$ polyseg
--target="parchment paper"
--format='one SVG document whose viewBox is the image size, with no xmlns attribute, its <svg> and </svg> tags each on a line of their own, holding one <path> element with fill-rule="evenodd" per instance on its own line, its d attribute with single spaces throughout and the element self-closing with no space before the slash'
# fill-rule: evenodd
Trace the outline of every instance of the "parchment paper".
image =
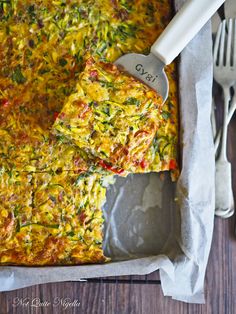
<svg viewBox="0 0 236 314">
<path fill-rule="evenodd" d="M 159 174 L 131 175 L 126 178 L 118 178 L 115 185 L 108 190 L 108 201 L 103 212 L 106 220 L 104 248 L 107 255 L 111 256 L 113 261 L 104 265 L 50 267 L 0 267 L 0 291 L 5 291 L 42 283 L 60 281 L 75 281 L 85 278 L 136 274 L 142 275 L 160 269 L 161 282 L 164 294 L 178 300 L 199 303 L 204 302 L 203 288 L 205 271 L 212 239 L 214 210 L 214 153 L 210 122 L 212 79 L 211 29 L 208 23 L 181 54 L 180 67 L 180 106 L 182 168 L 180 177 L 176 185 L 171 182 L 167 173 L 161 181 Z M 177 7 L 184 1 L 178 0 Z"/>
</svg>

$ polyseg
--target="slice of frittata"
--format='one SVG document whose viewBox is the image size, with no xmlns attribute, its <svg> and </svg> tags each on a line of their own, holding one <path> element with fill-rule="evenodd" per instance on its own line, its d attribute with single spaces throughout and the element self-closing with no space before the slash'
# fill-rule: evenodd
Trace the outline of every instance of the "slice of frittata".
<svg viewBox="0 0 236 314">
<path fill-rule="evenodd" d="M 101 164 L 104 168 L 109 169 L 116 167 L 120 168 L 119 174 L 122 174 L 122 170 L 130 172 L 158 171 L 171 169 L 167 163 L 163 164 L 160 158 L 155 169 L 152 165 L 158 153 L 157 147 L 153 153 L 153 145 L 161 144 L 164 140 L 164 145 L 168 144 L 167 140 L 163 135 L 166 128 L 167 122 L 163 113 L 163 102 L 161 97 L 153 90 L 134 78 L 118 69 L 115 65 L 98 61 L 96 63 L 92 57 L 86 63 L 85 69 L 80 75 L 76 93 L 70 96 L 56 120 L 53 127 L 57 134 L 62 134 L 66 136 L 82 149 L 102 159 Z M 159 141 L 159 133 L 162 134 L 162 139 Z"/>
</svg>

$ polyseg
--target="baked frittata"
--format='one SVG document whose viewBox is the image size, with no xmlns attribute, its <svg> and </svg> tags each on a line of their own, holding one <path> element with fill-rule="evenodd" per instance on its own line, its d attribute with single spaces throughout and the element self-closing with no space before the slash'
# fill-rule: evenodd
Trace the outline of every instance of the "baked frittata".
<svg viewBox="0 0 236 314">
<path fill-rule="evenodd" d="M 129 172 L 144 172 L 177 169 L 177 141 L 178 135 L 177 102 L 177 83 L 175 63 L 166 68 L 171 87 L 168 100 L 158 112 L 158 121 L 152 121 L 154 128 L 145 144 L 143 140 L 145 133 L 135 134 L 139 141 L 144 144 L 137 153 L 138 158 L 129 161 L 125 172 L 124 161 L 113 167 L 113 160 L 101 155 L 99 149 L 91 151 L 79 148 L 66 134 L 55 135 L 52 131 L 53 124 L 62 117 L 62 108 L 67 105 L 78 91 L 78 86 L 86 60 L 92 57 L 100 64 L 113 62 L 122 55 L 129 52 L 148 53 L 152 44 L 171 18 L 171 10 L 170 0 L 54 0 L 7 0 L 0 2 L 0 205 L 0 263 L 11 265 L 43 265 L 97 263 L 106 261 L 102 248 L 102 205 L 105 200 L 106 184 L 108 173 L 125 175 Z"/>
</svg>

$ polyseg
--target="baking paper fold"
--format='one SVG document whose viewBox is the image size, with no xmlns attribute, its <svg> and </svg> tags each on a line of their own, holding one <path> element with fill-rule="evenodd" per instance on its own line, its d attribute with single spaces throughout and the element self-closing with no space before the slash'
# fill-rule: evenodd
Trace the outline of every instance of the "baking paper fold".
<svg viewBox="0 0 236 314">
<path fill-rule="evenodd" d="M 177 184 L 171 182 L 167 172 L 161 180 L 159 174 L 130 175 L 126 178 L 117 178 L 115 185 L 110 187 L 107 195 L 108 201 L 104 209 L 105 221 L 105 235 L 104 248 L 107 255 L 111 256 L 113 262 L 101 265 L 58 266 L 44 267 L 24 267 L 0 266 L 0 291 L 6 291 L 43 283 L 65 281 L 75 281 L 87 278 L 98 277 L 128 275 L 144 275 L 160 269 L 161 283 L 164 295 L 186 302 L 204 303 L 204 277 L 212 239 L 214 212 L 214 152 L 210 121 L 212 84 L 212 76 L 211 28 L 209 22 L 191 42 L 181 55 L 179 64 L 180 112 L 180 132 L 182 164 L 181 173 Z M 177 7 L 184 1 L 177 0 Z"/>
</svg>

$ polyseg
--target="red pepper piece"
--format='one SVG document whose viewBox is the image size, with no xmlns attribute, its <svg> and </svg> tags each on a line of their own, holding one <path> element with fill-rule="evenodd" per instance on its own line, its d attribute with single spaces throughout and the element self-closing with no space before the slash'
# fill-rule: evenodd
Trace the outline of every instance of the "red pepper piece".
<svg viewBox="0 0 236 314">
<path fill-rule="evenodd" d="M 4 107 L 8 107 L 9 103 L 8 99 L 2 99 L 1 101 L 1 105 Z"/>
<path fill-rule="evenodd" d="M 147 164 L 145 160 L 143 159 L 140 163 L 141 168 L 144 169 L 146 168 Z"/>
<path fill-rule="evenodd" d="M 119 174 L 120 174 L 124 173 L 124 169 L 120 168 L 121 169 L 113 169 L 115 168 L 111 169 L 114 173 Z"/>
<path fill-rule="evenodd" d="M 87 217 L 87 216 L 83 211 L 80 215 L 79 213 L 79 219 L 83 225 L 83 223 L 84 223 Z"/>
<path fill-rule="evenodd" d="M 53 115 L 54 120 L 56 120 L 58 118 L 59 114 L 59 112 L 54 112 Z"/>
<path fill-rule="evenodd" d="M 173 159 L 171 159 L 169 163 L 169 169 L 172 170 L 177 169 L 177 164 L 175 160 Z"/>
<path fill-rule="evenodd" d="M 115 168 L 111 166 L 113 165 L 109 165 L 109 164 L 102 160 L 99 162 L 99 165 L 105 169 L 113 172 L 117 174 L 122 174 L 124 171 L 124 169 L 120 168 Z"/>
</svg>

